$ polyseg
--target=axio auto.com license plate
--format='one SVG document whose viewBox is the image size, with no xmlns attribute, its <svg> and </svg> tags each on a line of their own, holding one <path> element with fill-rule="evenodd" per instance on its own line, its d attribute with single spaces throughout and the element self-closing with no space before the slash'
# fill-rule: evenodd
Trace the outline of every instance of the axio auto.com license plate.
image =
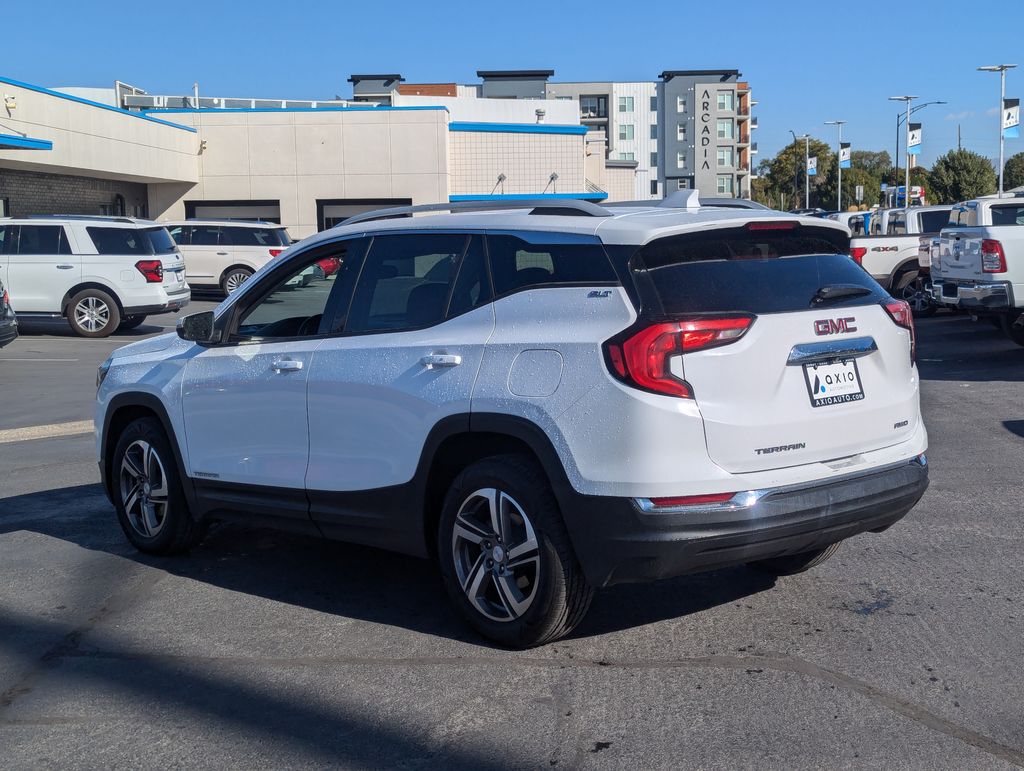
<svg viewBox="0 0 1024 771">
<path fill-rule="evenodd" d="M 813 408 L 862 400 L 864 395 L 855 360 L 804 365 L 804 372 Z"/>
</svg>

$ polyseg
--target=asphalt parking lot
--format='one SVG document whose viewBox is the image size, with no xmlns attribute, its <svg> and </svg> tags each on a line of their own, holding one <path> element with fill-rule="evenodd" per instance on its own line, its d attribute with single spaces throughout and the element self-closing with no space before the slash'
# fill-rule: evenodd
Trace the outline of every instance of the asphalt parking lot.
<svg viewBox="0 0 1024 771">
<path fill-rule="evenodd" d="M 857 537 L 813 572 L 776 581 L 742 568 L 601 592 L 584 624 L 567 640 L 528 652 L 510 652 L 485 645 L 455 618 L 431 564 L 367 549 L 232 525 L 219 527 L 189 556 L 170 559 L 147 558 L 130 549 L 98 484 L 91 436 L 81 424 L 92 417 L 95 368 L 116 346 L 173 327 L 174 317 L 155 317 L 140 329 L 105 340 L 79 340 L 55 324 L 33 327 L 0 353 L 0 753 L 4 768 L 131 766 L 291 767 L 313 765 L 504 768 L 513 767 L 1024 767 L 1024 543 L 1021 470 L 1024 459 L 1024 352 L 987 325 L 941 314 L 918 324 L 923 410 L 930 434 L 931 487 L 920 505 L 888 533 Z M 22 429 L 55 424 L 64 435 L 32 439 Z"/>
</svg>

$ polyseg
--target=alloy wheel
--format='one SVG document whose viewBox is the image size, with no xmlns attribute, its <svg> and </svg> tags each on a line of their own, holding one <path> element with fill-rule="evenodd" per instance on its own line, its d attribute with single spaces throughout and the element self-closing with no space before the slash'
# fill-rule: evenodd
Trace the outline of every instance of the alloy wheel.
<svg viewBox="0 0 1024 771">
<path fill-rule="evenodd" d="M 456 516 L 451 545 L 457 579 L 466 597 L 476 610 L 492 621 L 506 622 L 520 618 L 529 608 L 536 594 L 541 566 L 538 540 L 533 526 L 521 505 L 510 495 L 493 487 L 473 491 L 463 502 Z"/>
<path fill-rule="evenodd" d="M 110 323 L 110 309 L 106 302 L 97 297 L 86 297 L 77 303 L 73 311 L 75 320 L 79 327 L 93 333 L 103 330 Z"/>
<path fill-rule="evenodd" d="M 121 499 L 127 519 L 135 531 L 146 538 L 157 536 L 165 523 L 168 510 L 168 482 L 164 466 L 155 448 L 144 440 L 139 439 L 131 443 L 125 451 L 120 468 L 119 481 Z"/>
<path fill-rule="evenodd" d="M 925 281 L 919 277 L 905 286 L 902 291 L 902 299 L 910 305 L 912 311 L 916 313 L 920 313 L 926 310 L 932 305 L 926 293 Z"/>
<path fill-rule="evenodd" d="M 232 271 L 225 279 L 225 290 L 230 294 L 237 290 L 249 277 L 249 273 L 245 271 Z"/>
</svg>

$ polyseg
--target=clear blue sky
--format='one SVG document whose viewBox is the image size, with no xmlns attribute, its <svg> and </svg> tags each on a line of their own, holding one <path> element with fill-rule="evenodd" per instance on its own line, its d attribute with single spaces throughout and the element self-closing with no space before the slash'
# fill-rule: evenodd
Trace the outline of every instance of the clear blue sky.
<svg viewBox="0 0 1024 771">
<path fill-rule="evenodd" d="M 521 0 L 515 3 L 462 2 L 313 2 L 306 0 L 160 4 L 159 12 L 140 2 L 121 7 L 76 1 L 7 3 L 1 17 L 0 74 L 45 86 L 108 86 L 118 78 L 155 93 L 187 93 L 196 79 L 205 95 L 321 99 L 349 95 L 351 72 L 401 72 L 408 80 L 476 82 L 476 69 L 552 68 L 560 80 L 653 80 L 665 69 L 739 68 L 751 85 L 761 128 L 754 134 L 765 158 L 791 140 L 789 129 L 835 142 L 835 129 L 821 124 L 828 119 L 845 119 L 844 136 L 857 149 L 894 149 L 896 104 L 885 101 L 892 94 L 913 94 L 950 103 L 925 108 L 914 117 L 924 123 L 924 163 L 955 146 L 959 122 L 965 147 L 994 158 L 998 151 L 997 127 L 998 75 L 975 72 L 977 65 L 1011 62 L 1022 66 L 1008 75 L 1008 97 L 1024 97 L 1024 1 L 995 2 L 833 3 L 826 0 L 732 0 L 728 2 L 572 2 Z M 1024 139 L 1007 140 L 1007 155 L 1024 150 Z"/>
</svg>

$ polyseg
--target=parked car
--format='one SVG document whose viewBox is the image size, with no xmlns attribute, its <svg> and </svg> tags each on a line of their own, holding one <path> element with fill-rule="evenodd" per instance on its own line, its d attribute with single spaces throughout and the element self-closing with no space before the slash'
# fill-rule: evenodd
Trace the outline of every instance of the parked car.
<svg viewBox="0 0 1024 771">
<path fill-rule="evenodd" d="M 850 231 L 852 236 L 856 237 L 866 234 L 866 212 L 837 212 L 828 215 L 826 218 L 839 222 L 847 227 Z"/>
<path fill-rule="evenodd" d="M 937 254 L 933 254 L 932 268 L 933 296 L 937 302 L 994 319 L 1015 343 L 1024 346 L 1024 227 L 1024 197 L 988 197 L 959 203 L 953 209 L 950 226 L 940 232 Z"/>
<path fill-rule="evenodd" d="M 657 579 L 744 563 L 778 576 L 820 565 L 849 536 L 886 529 L 910 511 L 927 487 L 926 432 L 920 413 L 912 314 L 848 258 L 848 232 L 837 223 L 762 210 L 699 208 L 693 193 L 645 209 L 613 210 L 580 201 L 527 201 L 488 211 L 451 204 L 452 214 L 395 218 L 395 214 L 436 211 L 437 206 L 399 208 L 360 215 L 280 256 L 217 308 L 182 319 L 177 332 L 123 347 L 100 367 L 96 408 L 97 450 L 104 485 L 128 540 L 145 553 L 168 554 L 190 548 L 214 518 L 267 524 L 437 559 L 451 601 L 476 630 L 505 646 L 530 646 L 560 638 L 582 620 L 596 587 Z M 339 259 L 342 268 L 326 280 L 282 292 L 290 280 L 327 256 Z"/>
<path fill-rule="evenodd" d="M 122 217 L 66 215 L 0 219 L 0 277 L 10 293 L 12 305 L 20 318 L 66 318 L 73 332 L 84 337 L 106 337 L 118 329 L 136 328 L 151 314 L 180 310 L 190 302 L 190 291 L 184 279 L 184 263 L 166 228 L 151 221 Z"/>
<path fill-rule="evenodd" d="M 949 221 L 951 206 L 929 206 L 894 210 L 881 210 L 871 218 L 871 234 L 854 237 L 851 241 L 851 256 L 896 297 L 908 301 L 916 315 L 929 315 L 935 311 L 928 288 L 929 277 L 920 264 L 920 236 L 937 234 Z"/>
<path fill-rule="evenodd" d="M 2 281 L 0 281 L 0 348 L 4 347 L 18 337 L 18 330 L 17 319 L 9 300 L 9 295 Z"/>
<path fill-rule="evenodd" d="M 188 285 L 198 290 L 214 290 L 226 295 L 234 291 L 260 268 L 287 248 L 292 242 L 286 228 L 278 224 L 260 221 L 214 220 L 184 220 L 165 223 L 184 257 Z"/>
</svg>

